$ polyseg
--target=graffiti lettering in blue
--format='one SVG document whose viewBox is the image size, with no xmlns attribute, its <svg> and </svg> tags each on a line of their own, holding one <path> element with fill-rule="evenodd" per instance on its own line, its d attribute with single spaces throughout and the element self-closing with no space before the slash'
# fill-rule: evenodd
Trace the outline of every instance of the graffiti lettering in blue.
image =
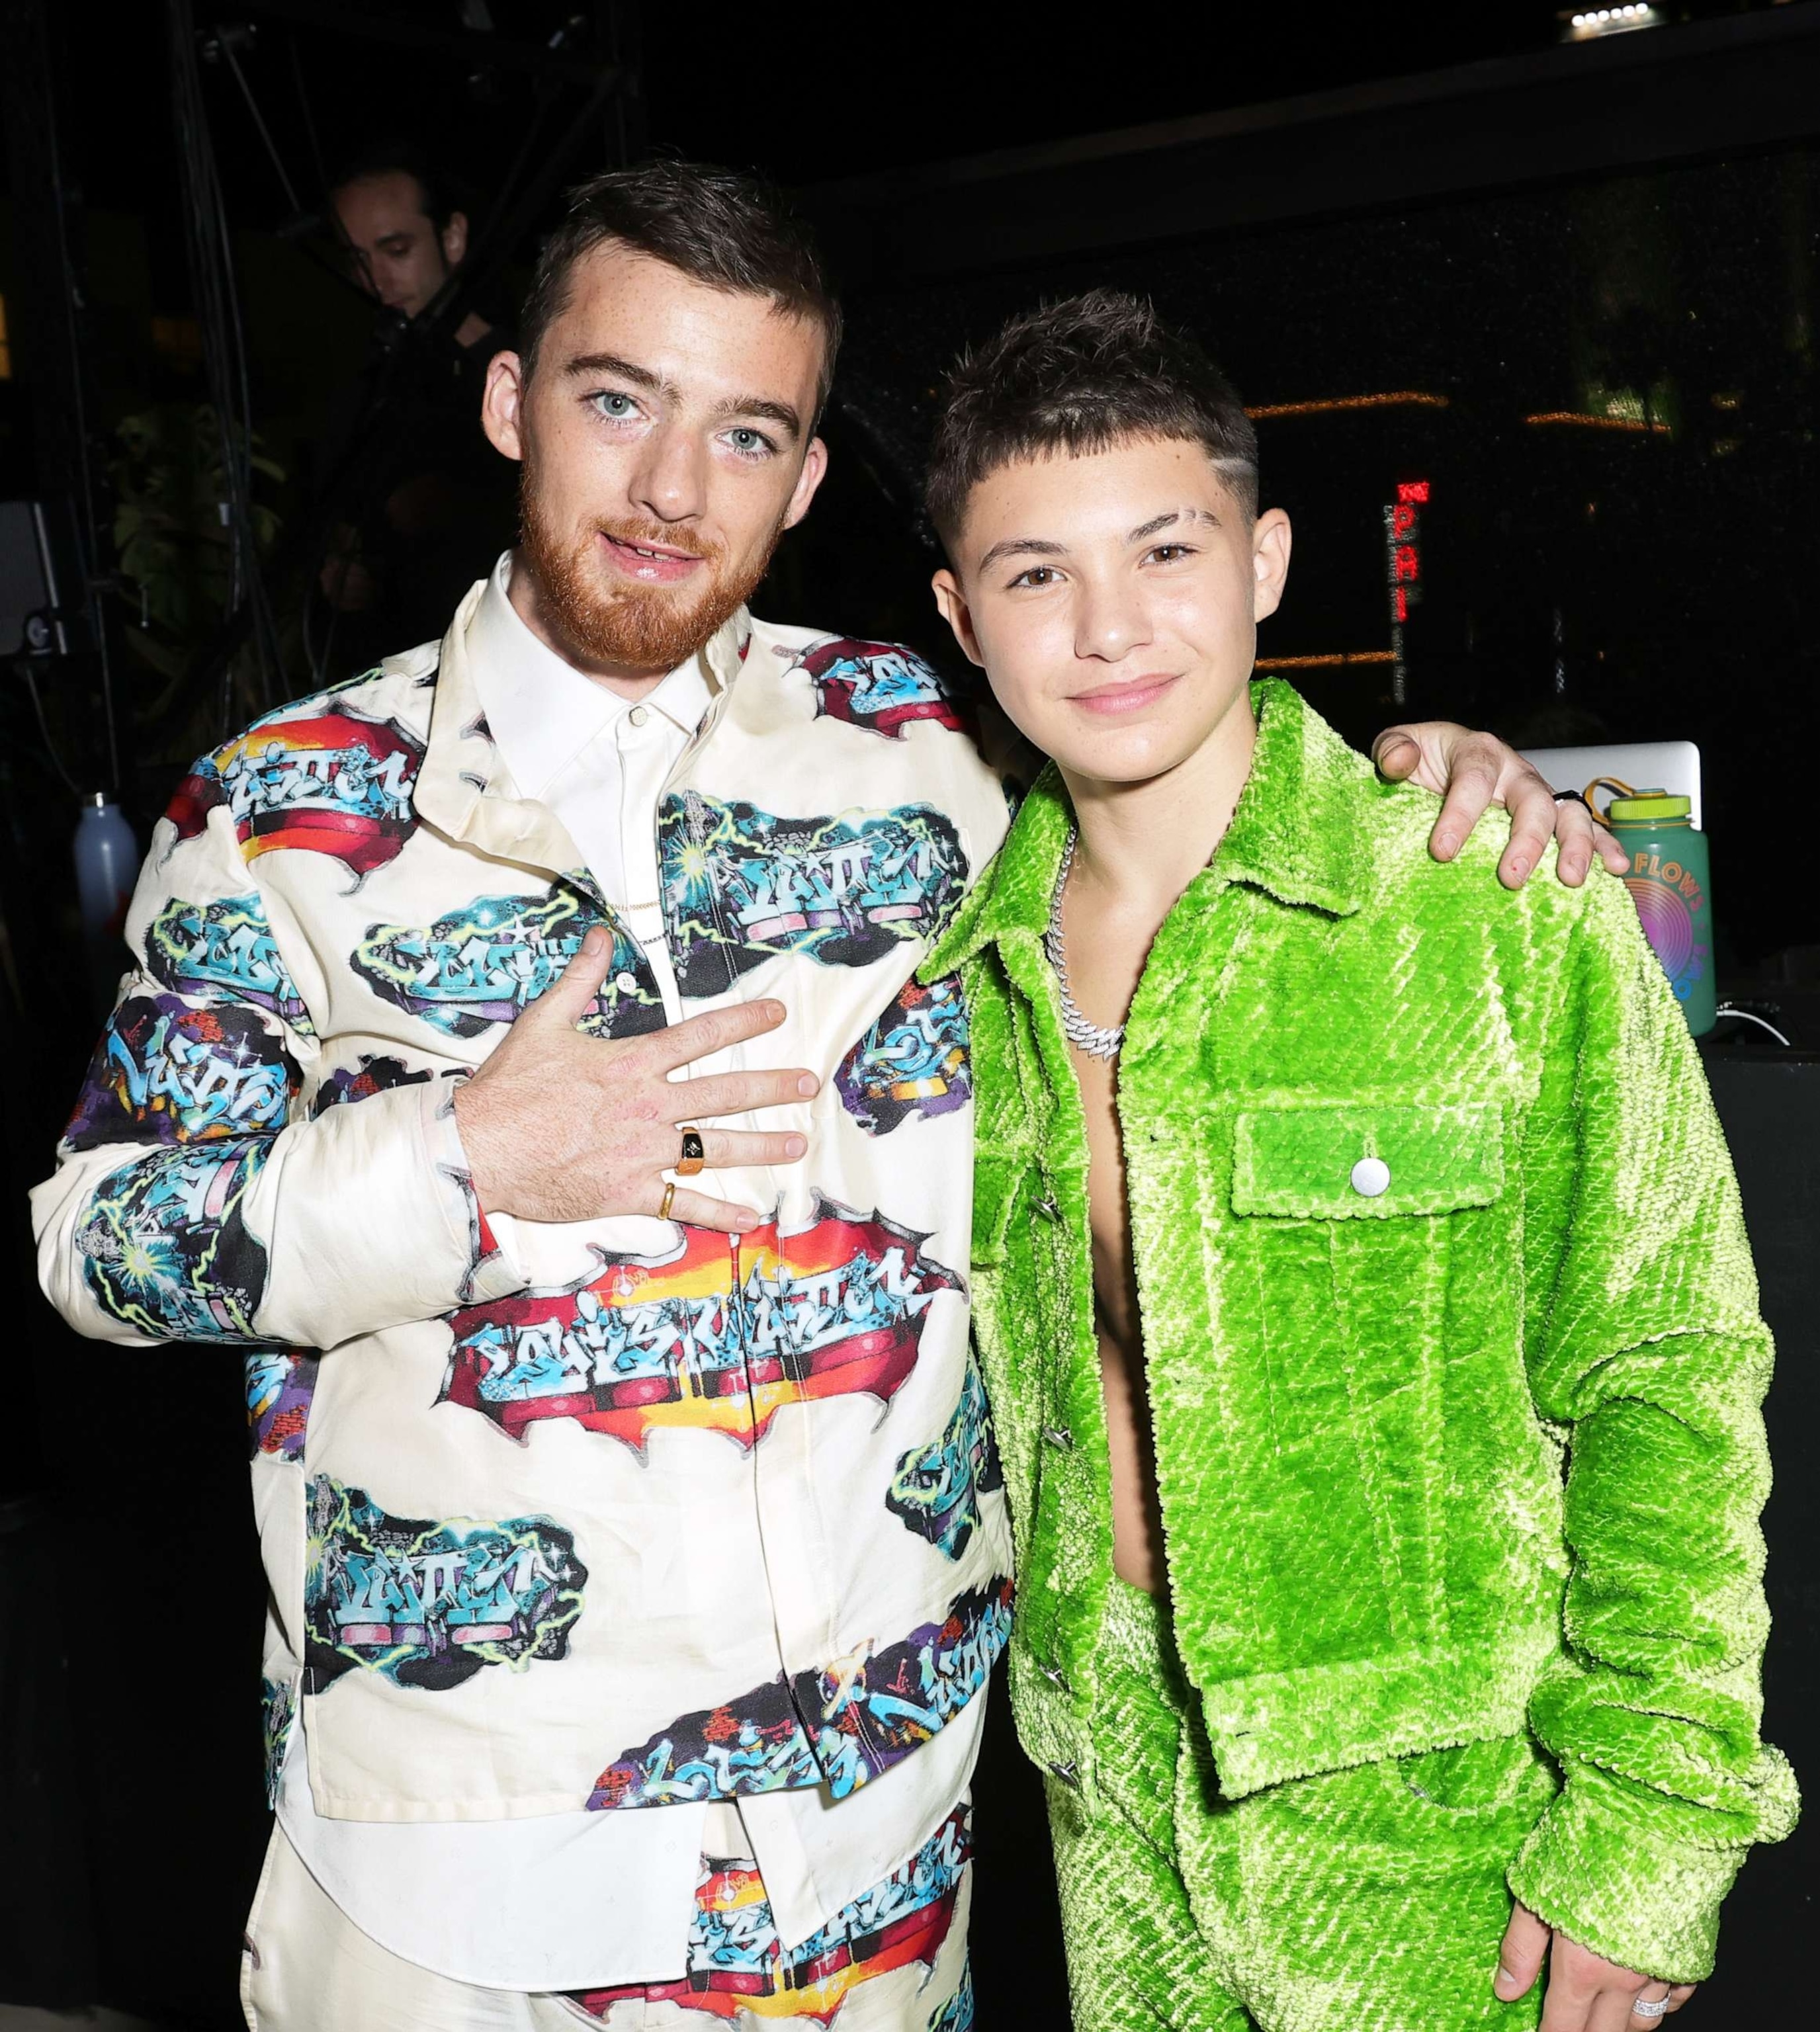
<svg viewBox="0 0 1820 2032">
<path fill-rule="evenodd" d="M 295 1687 L 291 1682 L 262 1679 L 262 1729 L 265 1787 L 268 1809 L 275 1809 L 290 1735 L 296 1713 Z"/>
<path fill-rule="evenodd" d="M 928 2032 L 974 2032 L 976 2021 L 974 1985 L 970 1957 L 964 1964 L 960 1983 L 953 1997 L 931 2017 Z"/>
<path fill-rule="evenodd" d="M 567 1993 L 588 2016 L 609 2020 L 619 2004 L 637 2000 L 641 2022 L 652 2005 L 666 2004 L 723 2019 L 772 2019 L 830 2023 L 858 1986 L 895 1970 L 917 1964 L 932 1969 L 950 1933 L 973 1853 L 970 1812 L 965 1806 L 955 1809 L 924 1846 L 884 1881 L 843 1907 L 809 1937 L 790 1948 L 783 1947 L 758 1866 L 749 1857 L 704 1857 L 697 1881 L 684 1974 L 675 1981 Z"/>
<path fill-rule="evenodd" d="M 838 1066 L 835 1080 L 843 1107 L 869 1136 L 886 1135 L 912 1115 L 929 1117 L 954 1112 L 966 1105 L 973 1089 L 967 1011 L 959 977 L 949 976 L 925 986 L 913 980 L 906 984 Z"/>
<path fill-rule="evenodd" d="M 241 1000 L 266 1010 L 301 1034 L 314 1034 L 307 1009 L 291 977 L 256 892 L 198 905 L 174 898 L 163 910 L 146 934 L 148 969 L 163 986 L 175 992 Z"/>
<path fill-rule="evenodd" d="M 815 686 L 818 718 L 828 717 L 872 730 L 888 738 L 902 739 L 903 727 L 911 721 L 928 720 L 951 730 L 962 731 L 964 724 L 941 678 L 925 661 L 903 646 L 838 637 L 815 644 L 802 658 L 802 667 Z"/>
<path fill-rule="evenodd" d="M 226 1003 L 198 1007 L 174 995 L 129 995 L 114 1010 L 96 1048 L 65 1137 L 70 1149 L 80 1150 L 121 1141 L 151 1141 L 166 1145 L 282 1126 L 302 1075 L 279 1033 L 255 1010 Z"/>
<path fill-rule="evenodd" d="M 196 766 L 178 789 L 168 813 L 180 841 L 200 834 L 211 810 L 226 805 L 247 857 L 279 849 L 324 853 L 342 861 L 359 881 L 401 852 L 413 827 L 412 794 L 424 751 L 420 741 L 394 719 L 375 719 L 339 700 L 353 685 L 343 685 L 276 709 Z"/>
<path fill-rule="evenodd" d="M 251 1450 L 293 1462 L 303 1459 L 308 1416 L 317 1380 L 320 1357 L 314 1351 L 266 1347 L 251 1350 L 245 1358 L 245 1383 Z"/>
<path fill-rule="evenodd" d="M 985 1393 L 975 1364 L 969 1358 L 959 1403 L 940 1438 L 926 1447 L 906 1452 L 897 1462 L 886 1506 L 913 1531 L 927 1539 L 951 1559 L 959 1559 L 971 1541 L 980 1520 L 980 1494 L 1002 1488 L 1002 1471 Z"/>
<path fill-rule="evenodd" d="M 979 1691 L 1009 1636 L 1013 1586 L 1007 1578 L 958 1596 L 942 1623 L 925 1625 L 880 1650 L 869 1638 L 827 1667 L 769 1682 L 719 1708 L 685 1714 L 642 1745 L 621 1753 L 601 1772 L 589 1803 L 592 1810 L 626 1809 L 688 1800 L 719 1799 L 825 1784 L 837 1800 L 885 1771 L 936 1735 Z"/>
<path fill-rule="evenodd" d="M 595 924 L 608 928 L 615 941 L 611 968 L 579 1027 L 592 1037 L 625 1037 L 663 1028 L 666 1020 L 655 976 L 641 948 L 617 919 L 567 883 L 559 883 L 544 895 L 483 897 L 426 926 L 372 924 L 351 956 L 351 964 L 378 995 L 447 1034 L 465 1039 L 480 1036 L 492 1025 L 508 1023 L 554 984 Z"/>
<path fill-rule="evenodd" d="M 264 1292 L 266 1252 L 245 1226 L 242 1205 L 270 1151 L 270 1137 L 263 1134 L 225 1137 L 156 1151 L 106 1176 L 88 1199 L 77 1225 L 77 1240 L 89 1289 L 110 1315 L 152 1338 L 230 1342 L 256 1339 L 252 1322 Z"/>
<path fill-rule="evenodd" d="M 566 1656 L 570 1630 L 581 1613 L 587 1571 L 575 1554 L 573 1533 L 544 1518 L 530 1515 L 497 1522 L 410 1519 L 387 1515 L 361 1491 L 320 1475 L 308 1484 L 309 1537 L 305 1578 L 306 1693 L 318 1696 L 343 1674 L 358 1667 L 380 1673 L 398 1685 L 438 1691 L 458 1686 L 488 1665 L 504 1664 L 518 1669 Z"/>
<path fill-rule="evenodd" d="M 802 951 L 824 966 L 865 966 L 884 957 L 901 941 L 930 936 L 966 883 L 970 865 L 951 820 L 927 805 L 809 818 L 779 817 L 742 801 L 727 804 L 691 790 L 663 799 L 659 820 L 660 875 L 671 951 L 682 993 L 695 998 L 717 993 L 774 954 Z"/>
</svg>

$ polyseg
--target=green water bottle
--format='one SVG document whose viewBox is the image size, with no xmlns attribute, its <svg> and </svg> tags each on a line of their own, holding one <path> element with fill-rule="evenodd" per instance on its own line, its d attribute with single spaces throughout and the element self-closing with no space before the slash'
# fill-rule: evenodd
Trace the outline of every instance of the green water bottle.
<svg viewBox="0 0 1820 2032">
<path fill-rule="evenodd" d="M 1631 870 L 1624 878 L 1638 909 L 1649 940 L 1682 1006 L 1693 1036 L 1704 1035 L 1715 1025 L 1716 1009 L 1707 842 L 1691 822 L 1691 800 L 1686 796 L 1613 784 L 1624 793 L 1612 799 L 1605 820 L 1631 856 Z"/>
</svg>

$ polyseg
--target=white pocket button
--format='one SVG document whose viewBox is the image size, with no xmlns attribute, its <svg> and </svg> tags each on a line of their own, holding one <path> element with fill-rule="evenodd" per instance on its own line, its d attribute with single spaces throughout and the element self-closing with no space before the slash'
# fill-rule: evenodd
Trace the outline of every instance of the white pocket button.
<svg viewBox="0 0 1820 2032">
<path fill-rule="evenodd" d="M 1362 1196 L 1370 1197 L 1381 1197 L 1388 1189 L 1392 1180 L 1388 1166 L 1380 1158 L 1368 1156 L 1358 1160 L 1351 1171 L 1351 1182 L 1354 1190 Z"/>
</svg>

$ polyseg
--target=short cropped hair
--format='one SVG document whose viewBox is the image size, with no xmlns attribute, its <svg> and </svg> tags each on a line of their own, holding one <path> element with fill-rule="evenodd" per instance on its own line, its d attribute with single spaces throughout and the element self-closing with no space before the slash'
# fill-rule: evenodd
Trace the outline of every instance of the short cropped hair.
<svg viewBox="0 0 1820 2032">
<path fill-rule="evenodd" d="M 440 233 L 458 211 L 471 215 L 471 207 L 444 162 L 418 140 L 395 135 L 366 142 L 337 162 L 328 186 L 331 195 L 355 183 L 398 174 L 410 177 L 419 187 L 420 209 Z"/>
<path fill-rule="evenodd" d="M 1006 464 L 1052 455 L 1081 456 L 1144 438 L 1181 440 L 1201 445 L 1249 517 L 1258 512 L 1258 450 L 1254 428 L 1231 383 L 1190 335 L 1161 319 L 1148 301 L 1104 287 L 1014 317 L 986 344 L 964 353 L 947 377 L 925 488 L 927 513 L 951 554 L 970 492 L 985 479 Z"/>
<path fill-rule="evenodd" d="M 783 313 L 821 328 L 825 347 L 817 407 L 825 404 L 842 332 L 842 317 L 810 230 L 775 187 L 760 177 L 710 165 L 663 159 L 605 173 L 577 185 L 567 194 L 566 215 L 543 244 L 518 326 L 519 349 L 527 377 L 533 372 L 543 335 L 567 303 L 570 279 L 576 263 L 602 245 L 615 244 L 648 256 L 715 289 L 768 297 Z"/>
</svg>

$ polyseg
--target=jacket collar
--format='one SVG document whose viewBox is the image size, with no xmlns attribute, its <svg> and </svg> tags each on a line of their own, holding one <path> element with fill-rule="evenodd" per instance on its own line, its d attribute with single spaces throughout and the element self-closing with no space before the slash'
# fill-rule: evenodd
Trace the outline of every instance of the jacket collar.
<svg viewBox="0 0 1820 2032">
<path fill-rule="evenodd" d="M 1251 769 L 1230 827 L 1209 865 L 1205 895 L 1237 883 L 1257 888 L 1284 905 L 1344 917 L 1355 913 L 1370 889 L 1370 838 L 1360 809 L 1374 781 L 1368 763 L 1348 748 L 1287 682 L 1268 678 L 1254 682 L 1252 696 L 1259 726 Z M 989 943 L 1033 944 L 1041 939 L 1072 814 L 1059 771 L 1052 763 L 1043 772 L 1026 800 L 1000 854 L 934 946 L 921 969 L 925 977 L 950 971 Z"/>
<path fill-rule="evenodd" d="M 450 838 L 464 840 L 499 858 L 559 872 L 581 870 L 583 857 L 549 806 L 519 794 L 485 719 L 470 659 L 470 634 L 488 583 L 484 579 L 473 586 L 458 607 L 441 647 L 426 753 L 417 779 L 414 801 L 418 814 Z M 737 678 L 753 631 L 750 616 L 742 606 L 723 626 L 702 652 L 701 663 L 712 696 L 700 738 L 711 730 Z"/>
</svg>

